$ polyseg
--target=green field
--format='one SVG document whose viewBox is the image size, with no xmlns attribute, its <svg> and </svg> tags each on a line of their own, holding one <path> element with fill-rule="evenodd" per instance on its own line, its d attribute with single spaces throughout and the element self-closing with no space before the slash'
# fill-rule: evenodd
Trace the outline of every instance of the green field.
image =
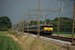
<svg viewBox="0 0 75 50">
<path fill-rule="evenodd" d="M 0 50 L 21 50 L 18 44 L 10 37 L 6 36 L 7 33 L 5 32 L 0 32 Z"/>
<path fill-rule="evenodd" d="M 57 32 L 53 33 L 53 34 L 66 37 L 72 37 L 72 33 L 66 32 L 58 32 L 60 33 Z M 73 34 L 73 35 L 75 39 L 75 34 Z"/>
<path fill-rule="evenodd" d="M 5 35 L 3 36 L 7 35 L 7 31 L 0 31 L 0 36 L 2 36 Z"/>
</svg>

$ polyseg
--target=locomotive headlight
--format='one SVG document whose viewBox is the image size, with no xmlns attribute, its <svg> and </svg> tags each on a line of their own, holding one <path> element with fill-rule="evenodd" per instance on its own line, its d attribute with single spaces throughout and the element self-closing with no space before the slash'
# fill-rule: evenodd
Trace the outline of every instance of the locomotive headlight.
<svg viewBox="0 0 75 50">
<path fill-rule="evenodd" d="M 53 28 L 51 27 L 44 27 L 44 30 L 47 31 L 53 31 Z"/>
</svg>

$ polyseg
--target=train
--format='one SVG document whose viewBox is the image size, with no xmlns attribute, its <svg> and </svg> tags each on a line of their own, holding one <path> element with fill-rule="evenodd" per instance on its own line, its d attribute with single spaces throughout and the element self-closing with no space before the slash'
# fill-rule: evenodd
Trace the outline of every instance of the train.
<svg viewBox="0 0 75 50">
<path fill-rule="evenodd" d="M 39 31 L 40 35 L 51 35 L 53 32 L 53 25 L 51 24 L 40 24 L 39 26 L 40 30 Z M 33 33 L 38 33 L 38 25 L 32 25 L 34 26 L 29 26 L 24 28 L 24 32 Z"/>
</svg>

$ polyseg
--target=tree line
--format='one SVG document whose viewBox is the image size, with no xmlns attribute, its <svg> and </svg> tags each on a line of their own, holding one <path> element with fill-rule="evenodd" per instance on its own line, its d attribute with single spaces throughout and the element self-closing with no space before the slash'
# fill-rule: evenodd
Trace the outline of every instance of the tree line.
<svg viewBox="0 0 75 50">
<path fill-rule="evenodd" d="M 10 18 L 6 16 L 1 16 L 0 19 L 0 31 L 6 31 L 12 27 L 12 24 Z"/>
</svg>

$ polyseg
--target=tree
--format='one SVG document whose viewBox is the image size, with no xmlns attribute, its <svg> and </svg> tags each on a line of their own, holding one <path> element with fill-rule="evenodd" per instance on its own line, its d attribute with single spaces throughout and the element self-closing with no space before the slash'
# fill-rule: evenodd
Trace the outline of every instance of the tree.
<svg viewBox="0 0 75 50">
<path fill-rule="evenodd" d="M 32 20 L 31 20 L 29 24 L 30 25 L 37 25 L 37 21 L 35 20 L 36 21 Z"/>
<path fill-rule="evenodd" d="M 72 30 L 72 18 L 64 17 L 60 17 L 60 31 L 69 32 L 73 31 Z M 57 31 L 57 28 L 58 18 L 55 18 L 53 23 L 55 31 L 56 29 Z"/>
<path fill-rule="evenodd" d="M 47 19 L 45 20 L 46 24 L 50 24 L 51 22 L 51 20 L 49 19 Z"/>
<path fill-rule="evenodd" d="M 5 31 L 11 28 L 12 26 L 12 24 L 9 18 L 10 17 L 5 16 L 1 16 L 0 19 L 0 31 Z"/>
<path fill-rule="evenodd" d="M 72 18 L 62 17 L 60 20 L 60 30 L 66 32 L 71 32 L 72 30 Z"/>
</svg>

